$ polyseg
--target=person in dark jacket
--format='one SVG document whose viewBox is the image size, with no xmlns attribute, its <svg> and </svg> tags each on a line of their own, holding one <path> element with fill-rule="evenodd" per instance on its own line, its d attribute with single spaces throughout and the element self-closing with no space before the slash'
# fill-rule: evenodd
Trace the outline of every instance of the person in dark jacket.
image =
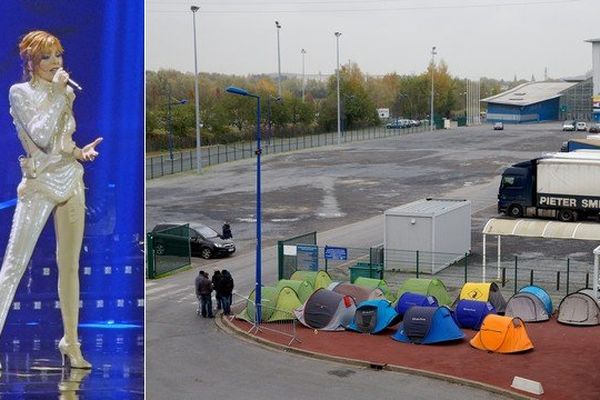
<svg viewBox="0 0 600 400">
<path fill-rule="evenodd" d="M 231 275 L 228 270 L 222 269 L 221 276 L 219 288 L 222 304 L 223 302 L 223 311 L 224 315 L 230 315 L 231 313 L 232 294 L 234 286 L 234 282 Z"/>
<path fill-rule="evenodd" d="M 220 290 L 220 282 L 222 278 L 221 271 L 217 270 L 215 270 L 212 277 L 212 284 L 216 294 L 217 310 L 221 310 L 222 308 L 222 302 Z"/>
<path fill-rule="evenodd" d="M 208 274 L 201 270 L 195 280 L 195 285 L 196 295 L 200 302 L 201 313 L 203 318 L 213 318 L 211 294 L 213 289 L 211 280 L 209 278 Z"/>
<path fill-rule="evenodd" d="M 225 221 L 222 227 L 222 233 L 221 238 L 224 239 L 232 239 L 232 233 L 230 225 L 227 221 Z"/>
</svg>

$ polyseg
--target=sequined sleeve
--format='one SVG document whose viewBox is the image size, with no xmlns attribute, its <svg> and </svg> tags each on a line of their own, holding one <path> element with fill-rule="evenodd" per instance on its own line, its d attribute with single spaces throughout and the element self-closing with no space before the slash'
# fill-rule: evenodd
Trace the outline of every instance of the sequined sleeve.
<svg viewBox="0 0 600 400">
<path fill-rule="evenodd" d="M 9 99 L 11 109 L 11 113 L 21 127 L 41 150 L 46 150 L 50 143 L 51 138 L 58 130 L 60 119 L 68 103 L 67 97 L 63 95 L 52 96 L 48 105 L 43 107 L 35 107 L 25 91 L 21 88 L 14 86 L 10 88 Z"/>
</svg>

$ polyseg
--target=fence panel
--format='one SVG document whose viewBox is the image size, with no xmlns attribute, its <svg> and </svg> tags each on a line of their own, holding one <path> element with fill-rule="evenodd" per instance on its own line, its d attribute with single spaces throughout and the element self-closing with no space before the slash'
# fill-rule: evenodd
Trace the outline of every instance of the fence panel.
<svg viewBox="0 0 600 400">
<path fill-rule="evenodd" d="M 190 150 L 174 152 L 174 160 L 170 159 L 169 153 L 146 157 L 146 179 L 152 179 L 176 173 L 192 170 L 196 168 L 197 158 L 195 150 Z M 269 154 L 295 151 L 308 148 L 332 145 L 337 145 L 337 132 L 299 136 L 284 138 L 272 138 L 263 142 L 263 154 Z M 256 142 L 252 141 L 202 147 L 201 152 L 202 167 L 255 157 Z M 427 125 L 415 128 L 395 129 L 387 129 L 383 127 L 372 127 L 342 132 L 341 141 L 345 143 L 356 141 L 371 140 L 419 132 L 428 131 Z"/>
</svg>

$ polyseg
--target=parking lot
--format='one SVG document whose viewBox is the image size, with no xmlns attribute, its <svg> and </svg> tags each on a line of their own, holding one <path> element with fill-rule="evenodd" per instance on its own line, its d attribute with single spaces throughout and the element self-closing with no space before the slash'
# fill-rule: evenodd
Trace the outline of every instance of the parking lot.
<svg viewBox="0 0 600 400">
<path fill-rule="evenodd" d="M 496 215 L 496 198 L 499 174 L 510 164 L 560 149 L 561 143 L 569 138 L 585 136 L 581 133 L 562 132 L 560 122 L 518 126 L 506 125 L 504 131 L 494 131 L 490 125 L 437 131 L 347 144 L 340 148 L 333 146 L 263 157 L 262 180 L 263 244 L 267 246 L 279 240 L 310 231 L 320 232 L 380 215 L 389 208 L 427 197 L 466 198 L 473 202 L 473 252 L 481 252 L 481 231 L 485 222 Z M 255 160 L 245 160 L 206 168 L 201 176 L 189 173 L 147 181 L 147 225 L 150 230 L 157 223 L 185 222 L 202 222 L 219 229 L 224 220 L 230 220 L 239 254 L 254 249 L 255 225 Z M 566 257 L 589 260 L 592 246 L 586 242 L 530 240 L 505 240 L 503 253 L 521 256 Z M 360 238 L 361 247 L 368 247 L 382 242 L 382 229 L 381 236 Z"/>
</svg>

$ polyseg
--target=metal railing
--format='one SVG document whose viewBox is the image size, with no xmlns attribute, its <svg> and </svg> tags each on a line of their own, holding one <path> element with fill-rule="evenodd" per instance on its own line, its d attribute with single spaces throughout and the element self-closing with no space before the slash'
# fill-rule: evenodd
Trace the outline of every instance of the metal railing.
<svg viewBox="0 0 600 400">
<path fill-rule="evenodd" d="M 298 322 L 294 314 L 288 311 L 284 310 L 269 305 L 267 300 L 259 307 L 264 310 L 266 308 L 273 312 L 284 315 L 283 319 L 278 321 L 257 323 L 258 318 L 254 317 L 252 322 L 240 319 L 249 325 L 246 333 L 256 336 L 258 336 L 265 331 L 271 332 L 289 338 L 289 342 L 287 342 L 287 347 L 291 346 L 294 342 L 301 343 L 302 341 L 298 338 L 297 331 L 297 326 Z M 229 318 L 231 323 L 235 317 L 242 309 L 250 304 L 255 312 L 258 312 L 255 301 L 247 297 L 242 296 L 236 293 L 233 293 L 235 297 L 239 299 L 232 309 L 232 314 Z"/>
<path fill-rule="evenodd" d="M 172 159 L 169 153 L 146 157 L 146 179 L 152 179 L 164 176 L 192 170 L 196 167 L 196 153 L 195 148 L 173 152 Z M 281 153 L 337 144 L 337 133 L 326 133 L 322 134 L 309 135 L 285 138 L 272 138 L 262 142 L 262 155 Z M 224 145 L 206 146 L 201 148 L 202 167 L 251 158 L 256 155 L 256 143 L 252 141 Z M 377 139 L 429 131 L 429 127 L 425 126 L 397 129 L 387 129 L 383 127 L 375 127 L 343 132 L 342 137 L 342 143 Z"/>
</svg>

